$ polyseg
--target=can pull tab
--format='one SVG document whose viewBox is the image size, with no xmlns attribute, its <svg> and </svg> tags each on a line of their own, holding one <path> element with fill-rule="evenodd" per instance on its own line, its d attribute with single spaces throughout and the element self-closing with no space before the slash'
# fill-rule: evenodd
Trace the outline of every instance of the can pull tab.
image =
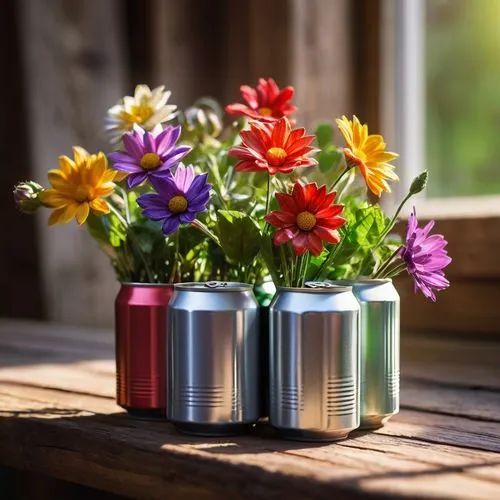
<svg viewBox="0 0 500 500">
<path fill-rule="evenodd" d="M 227 282 L 215 281 L 210 281 L 205 283 L 205 286 L 209 288 L 220 288 L 227 287 Z"/>
<path fill-rule="evenodd" d="M 316 289 L 317 288 L 334 288 L 337 286 L 331 283 L 318 281 L 309 281 L 304 284 L 304 287 Z"/>
</svg>

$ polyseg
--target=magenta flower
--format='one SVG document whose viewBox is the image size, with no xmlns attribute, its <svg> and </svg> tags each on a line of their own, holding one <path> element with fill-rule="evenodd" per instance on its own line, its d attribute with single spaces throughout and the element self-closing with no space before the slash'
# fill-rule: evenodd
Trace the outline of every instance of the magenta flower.
<svg viewBox="0 0 500 500">
<path fill-rule="evenodd" d="M 173 175 L 169 172 L 168 176 L 151 178 L 151 183 L 157 192 L 145 194 L 139 197 L 137 201 L 143 210 L 143 214 L 150 219 L 162 222 L 162 230 L 165 235 L 169 235 L 175 232 L 181 224 L 189 224 L 194 221 L 198 213 L 205 211 L 210 195 L 211 184 L 207 182 L 208 174 L 195 175 L 194 168 L 190 166 L 185 167 L 181 162 Z"/>
<path fill-rule="evenodd" d="M 169 170 L 180 162 L 190 151 L 191 147 L 183 145 L 175 146 L 182 130 L 180 126 L 173 127 L 168 125 L 163 131 L 160 126 L 149 132 L 134 124 L 133 131 L 124 135 L 123 140 L 125 152 L 114 152 L 109 155 L 115 169 L 128 174 L 127 183 L 129 188 L 133 188 L 147 179 L 151 180 L 170 176 Z"/>
<path fill-rule="evenodd" d="M 419 288 L 424 295 L 434 301 L 436 301 L 436 297 L 432 289 L 439 291 L 445 289 L 450 285 L 449 281 L 445 278 L 443 270 L 452 260 L 448 255 L 445 249 L 448 242 L 445 240 L 443 235 L 437 234 L 428 236 L 436 221 L 430 221 L 423 229 L 418 227 L 418 222 L 415 209 L 414 207 L 412 212 L 409 216 L 406 243 L 401 250 L 401 257 L 406 264 L 408 272 L 412 275 L 415 285 L 415 293 Z"/>
</svg>

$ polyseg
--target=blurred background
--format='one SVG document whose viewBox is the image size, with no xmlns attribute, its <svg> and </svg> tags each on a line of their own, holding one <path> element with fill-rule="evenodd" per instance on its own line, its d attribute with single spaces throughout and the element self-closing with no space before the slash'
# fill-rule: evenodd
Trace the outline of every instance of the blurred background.
<svg viewBox="0 0 500 500">
<path fill-rule="evenodd" d="M 402 196 L 414 176 L 426 167 L 431 173 L 426 198 L 417 200 L 417 214 L 438 220 L 437 228 L 449 241 L 449 251 L 454 260 L 447 272 L 453 286 L 439 295 L 437 305 L 427 303 L 422 295 L 415 296 L 407 278 L 397 282 L 403 301 L 402 326 L 407 329 L 487 334 L 500 331 L 499 285 L 500 269 L 496 243 L 500 241 L 500 184 L 500 29 L 500 0 L 150 0 L 3 0 L 0 24 L 1 109 L 0 132 L 1 239 L 0 316 L 52 320 L 70 324 L 109 326 L 113 323 L 113 300 L 118 288 L 109 264 L 85 230 L 74 225 L 47 229 L 45 212 L 38 219 L 17 213 L 10 192 L 15 182 L 31 178 L 45 184 L 47 170 L 56 167 L 59 154 L 69 154 L 74 143 L 91 150 L 108 147 L 102 133 L 105 111 L 124 95 L 131 95 L 136 84 L 163 85 L 172 90 L 172 102 L 184 107 L 202 95 L 211 95 L 225 104 L 239 100 L 239 84 L 255 85 L 259 76 L 275 78 L 280 86 L 295 85 L 299 122 L 309 128 L 319 121 L 354 113 L 370 126 L 370 133 L 384 133 L 390 150 L 400 153 L 396 199 Z"/>
</svg>

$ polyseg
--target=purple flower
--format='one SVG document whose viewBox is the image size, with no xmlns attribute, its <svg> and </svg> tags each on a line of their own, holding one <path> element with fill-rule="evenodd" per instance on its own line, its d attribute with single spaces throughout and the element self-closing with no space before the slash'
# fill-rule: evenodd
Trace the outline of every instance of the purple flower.
<svg viewBox="0 0 500 500">
<path fill-rule="evenodd" d="M 445 249 L 448 242 L 444 239 L 443 235 L 437 234 L 428 236 L 435 223 L 434 221 L 430 221 L 423 229 L 417 227 L 418 225 L 415 208 L 413 208 L 413 212 L 409 215 L 406 243 L 401 250 L 401 257 L 406 264 L 408 272 L 412 275 L 415 285 L 415 293 L 419 288 L 424 295 L 434 301 L 436 301 L 436 297 L 432 289 L 439 291 L 445 289 L 450 285 L 449 281 L 445 278 L 443 270 L 452 260 L 448 255 Z"/>
<path fill-rule="evenodd" d="M 150 219 L 162 222 L 162 230 L 165 235 L 169 235 L 175 232 L 181 224 L 189 224 L 194 221 L 198 213 L 206 210 L 206 206 L 209 200 L 211 185 L 207 181 L 208 174 L 195 175 L 194 168 L 190 166 L 185 167 L 181 162 L 174 173 L 166 177 L 151 177 L 151 182 L 157 193 L 150 193 L 140 196 L 137 201 L 143 210 L 143 214 Z"/>
<path fill-rule="evenodd" d="M 128 187 L 133 188 L 147 179 L 151 180 L 165 177 L 169 175 L 169 170 L 180 162 L 190 151 L 191 147 L 183 145 L 175 146 L 182 130 L 180 126 L 167 126 L 163 131 L 160 125 L 150 133 L 135 124 L 133 131 L 124 135 L 123 140 L 125 152 L 114 152 L 109 155 L 115 169 L 129 174 L 127 178 Z"/>
</svg>

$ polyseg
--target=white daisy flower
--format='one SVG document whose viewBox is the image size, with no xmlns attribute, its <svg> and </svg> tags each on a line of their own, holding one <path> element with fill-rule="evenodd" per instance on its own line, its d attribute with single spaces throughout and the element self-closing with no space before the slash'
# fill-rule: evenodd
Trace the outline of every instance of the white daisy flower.
<svg viewBox="0 0 500 500">
<path fill-rule="evenodd" d="M 150 131 L 156 126 L 170 120 L 175 117 L 177 106 L 173 105 L 167 105 L 171 92 L 165 90 L 164 86 L 157 87 L 152 90 L 146 85 L 136 85 L 134 97 L 126 96 L 118 102 L 119 103 L 109 109 L 107 113 L 106 124 L 106 130 L 112 143 L 118 142 L 125 133 L 131 131 L 135 123 L 138 124 L 145 130 Z"/>
</svg>

